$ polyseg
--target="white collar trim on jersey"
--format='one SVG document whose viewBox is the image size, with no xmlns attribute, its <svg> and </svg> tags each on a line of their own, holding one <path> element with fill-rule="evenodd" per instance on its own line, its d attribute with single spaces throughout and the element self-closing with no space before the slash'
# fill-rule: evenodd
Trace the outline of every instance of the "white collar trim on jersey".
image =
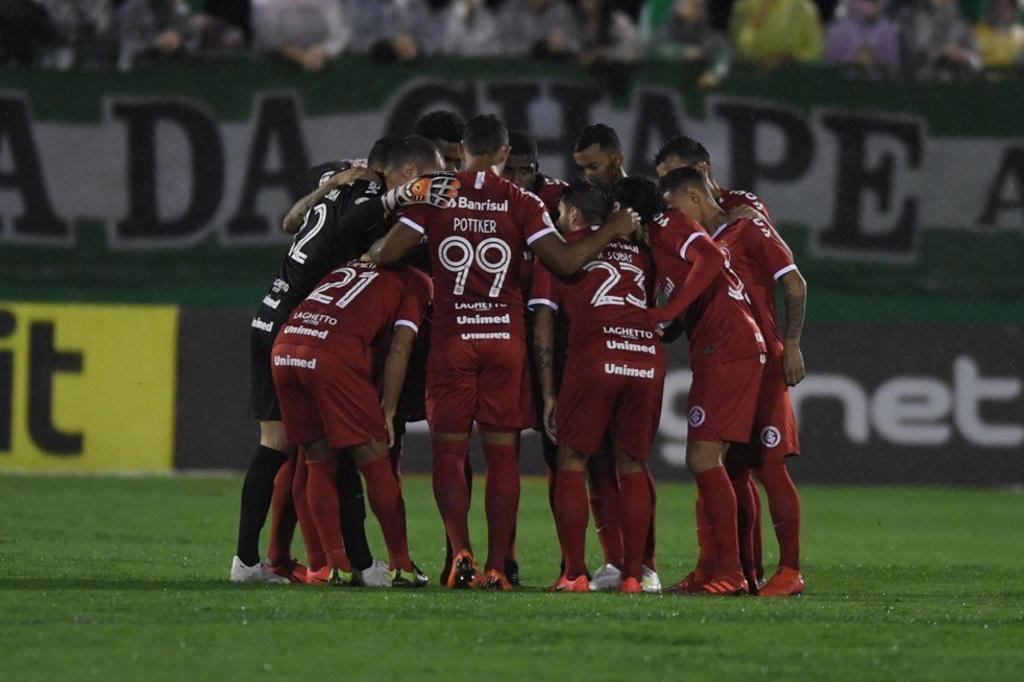
<svg viewBox="0 0 1024 682">
<path fill-rule="evenodd" d="M 732 224 L 732 222 L 726 222 L 719 226 L 713 234 L 712 237 L 713 240 L 717 238 L 724 230 Z"/>
</svg>

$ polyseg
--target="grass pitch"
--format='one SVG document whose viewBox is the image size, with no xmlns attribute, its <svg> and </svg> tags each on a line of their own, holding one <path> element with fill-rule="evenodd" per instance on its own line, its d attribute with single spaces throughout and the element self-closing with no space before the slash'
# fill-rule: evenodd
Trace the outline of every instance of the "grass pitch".
<svg viewBox="0 0 1024 682">
<path fill-rule="evenodd" d="M 240 480 L 233 478 L 160 478 L 152 479 L 35 477 L 0 475 L 0 653 L 4 680 L 248 680 L 252 679 L 425 680 L 725 680 L 1024 679 L 1023 496 L 1007 491 L 803 487 L 806 596 L 783 600 L 684 598 L 670 596 L 552 595 L 541 592 L 557 575 L 557 544 L 542 482 L 524 484 L 518 548 L 526 588 L 512 594 L 449 593 L 434 586 L 420 591 L 334 590 L 299 587 L 234 586 L 226 578 L 233 549 Z M 662 484 L 659 491 L 659 570 L 666 584 L 678 580 L 694 561 L 692 486 Z M 413 557 L 436 581 L 444 539 L 427 478 L 411 477 L 405 484 Z M 478 545 L 484 542 L 479 480 L 473 530 Z M 384 554 L 376 522 L 367 521 L 375 551 Z M 587 545 L 592 566 L 598 566 L 599 549 L 592 532 Z M 769 526 L 765 545 L 775 550 Z"/>
</svg>

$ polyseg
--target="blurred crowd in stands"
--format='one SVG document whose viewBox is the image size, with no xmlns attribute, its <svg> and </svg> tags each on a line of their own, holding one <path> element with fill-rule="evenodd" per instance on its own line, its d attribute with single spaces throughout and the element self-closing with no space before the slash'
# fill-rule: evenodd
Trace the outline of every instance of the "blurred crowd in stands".
<svg viewBox="0 0 1024 682">
<path fill-rule="evenodd" d="M 574 60 L 601 72 L 627 71 L 643 60 L 654 59 L 697 64 L 700 85 L 710 88 L 723 79 L 734 61 L 750 61 L 769 68 L 789 62 L 844 64 L 853 73 L 877 77 L 899 74 L 940 78 L 1024 66 L 1023 0 L 624 0 L 219 0 L 0 0 L 0 64 L 36 65 L 54 69 L 113 67 L 127 70 L 160 60 L 198 58 L 252 51 L 274 54 L 308 71 L 319 71 L 330 61 L 349 55 L 365 55 L 381 62 L 408 62 L 437 55 L 472 57 L 530 56 L 553 60 Z"/>
</svg>

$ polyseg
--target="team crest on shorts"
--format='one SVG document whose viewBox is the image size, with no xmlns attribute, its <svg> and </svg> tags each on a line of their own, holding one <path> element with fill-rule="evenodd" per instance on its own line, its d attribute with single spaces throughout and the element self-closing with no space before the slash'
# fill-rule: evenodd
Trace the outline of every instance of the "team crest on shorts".
<svg viewBox="0 0 1024 682">
<path fill-rule="evenodd" d="M 781 441 L 781 435 L 779 430 L 773 426 L 767 426 L 761 431 L 760 438 L 761 442 L 765 447 L 772 448 L 777 447 Z"/>
<path fill-rule="evenodd" d="M 694 406 L 690 408 L 688 415 L 688 422 L 690 427 L 695 428 L 700 426 L 706 421 L 706 412 L 701 406 Z"/>
</svg>

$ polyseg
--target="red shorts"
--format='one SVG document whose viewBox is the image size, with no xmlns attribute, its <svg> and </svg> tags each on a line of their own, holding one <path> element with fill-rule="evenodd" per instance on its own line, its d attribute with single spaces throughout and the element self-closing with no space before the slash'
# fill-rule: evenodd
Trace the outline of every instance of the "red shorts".
<svg viewBox="0 0 1024 682">
<path fill-rule="evenodd" d="M 729 452 L 729 459 L 740 458 L 743 467 L 756 468 L 766 461 L 782 461 L 785 457 L 798 455 L 800 450 L 796 420 L 789 393 L 783 374 L 780 356 L 768 354 L 758 398 L 758 402 L 750 442 Z"/>
<path fill-rule="evenodd" d="M 502 429 L 517 430 L 529 427 L 533 422 L 525 341 L 521 339 L 484 339 L 464 340 L 457 337 L 439 338 L 431 338 L 431 346 L 427 364 L 427 417 L 433 433 L 469 433 L 474 421 L 481 425 Z"/>
<path fill-rule="evenodd" d="M 764 354 L 736 360 L 723 362 L 695 362 L 692 367 L 693 377 L 688 400 L 688 440 L 696 440 L 745 443 L 749 441 L 755 417 L 765 358 Z"/>
<path fill-rule="evenodd" d="M 356 350 L 351 353 L 336 354 L 325 349 L 296 344 L 275 343 L 271 358 L 273 376 L 281 407 L 283 423 L 289 445 L 296 446 L 326 437 L 331 447 L 339 449 L 375 441 L 387 443 L 388 438 L 377 389 L 373 383 L 368 359 L 362 351 Z"/>
<path fill-rule="evenodd" d="M 602 451 L 606 434 L 610 434 L 612 441 L 634 460 L 647 461 L 660 421 L 665 371 L 664 349 L 656 343 L 657 352 L 655 356 L 634 355 L 625 361 L 620 358 L 606 361 L 603 342 L 599 349 L 569 349 L 558 399 L 556 418 L 558 443 L 586 455 L 592 455 Z"/>
</svg>

